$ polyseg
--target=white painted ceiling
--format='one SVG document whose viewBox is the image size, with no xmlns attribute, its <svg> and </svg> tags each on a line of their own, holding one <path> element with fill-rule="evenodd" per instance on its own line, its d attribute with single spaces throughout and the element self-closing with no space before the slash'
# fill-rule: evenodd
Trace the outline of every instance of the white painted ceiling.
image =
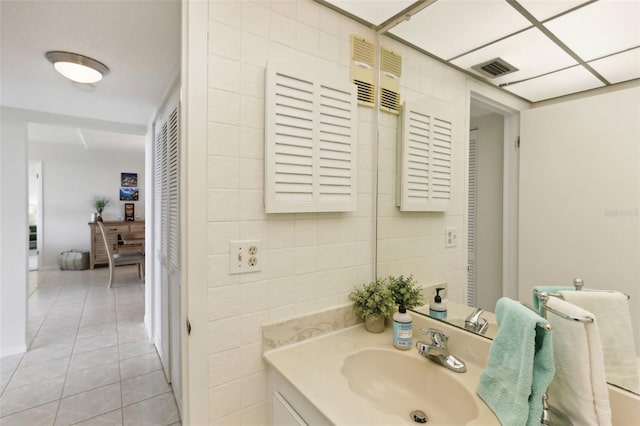
<svg viewBox="0 0 640 426">
<path fill-rule="evenodd" d="M 0 102 L 2 106 L 71 116 L 85 119 L 102 120 L 106 123 L 120 123 L 146 127 L 179 73 L 180 57 L 180 0 L 151 0 L 133 1 L 103 0 L 99 1 L 19 0 L 0 0 Z M 111 70 L 101 82 L 91 85 L 75 84 L 58 74 L 43 55 L 50 50 L 70 51 L 91 57 L 107 65 Z M 90 148 L 101 141 L 117 141 L 117 134 L 108 135 L 78 127 L 70 130 L 67 135 L 75 135 L 74 143 L 78 143 L 78 128 Z M 52 128 L 48 132 L 59 136 L 64 130 Z"/>
<path fill-rule="evenodd" d="M 421 0 L 417 1 L 379 0 L 315 0 L 321 3 L 357 17 L 374 28 L 417 48 L 442 61 L 532 102 L 536 102 L 624 82 L 640 78 L 640 0 Z M 491 79 L 474 70 L 473 66 L 499 57 L 516 67 L 518 71 Z"/>
</svg>

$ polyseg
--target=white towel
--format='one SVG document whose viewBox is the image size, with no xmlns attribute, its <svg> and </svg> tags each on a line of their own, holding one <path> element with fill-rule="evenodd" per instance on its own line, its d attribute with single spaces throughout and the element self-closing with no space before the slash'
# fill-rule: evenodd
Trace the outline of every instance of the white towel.
<svg viewBox="0 0 640 426">
<path fill-rule="evenodd" d="M 593 313 L 597 318 L 603 346 L 605 368 L 607 381 L 640 394 L 640 387 L 632 326 L 628 300 L 625 294 L 614 291 L 559 291 L 565 300 Z"/>
<path fill-rule="evenodd" d="M 556 371 L 555 376 L 548 388 L 548 404 L 568 416 L 574 425 L 591 426 L 611 426 L 611 411 L 605 373 L 602 347 L 597 319 L 592 323 L 582 323 L 561 318 L 554 313 L 548 312 L 547 318 L 552 326 L 552 336 L 555 367 Z M 591 313 L 556 297 L 550 297 L 547 306 L 565 314 L 577 317 L 596 317 Z"/>
</svg>

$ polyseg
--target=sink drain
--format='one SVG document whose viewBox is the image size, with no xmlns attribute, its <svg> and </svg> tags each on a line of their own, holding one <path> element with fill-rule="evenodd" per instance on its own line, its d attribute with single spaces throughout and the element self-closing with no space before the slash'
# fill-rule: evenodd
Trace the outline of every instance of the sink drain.
<svg viewBox="0 0 640 426">
<path fill-rule="evenodd" d="M 410 413 L 411 418 L 414 422 L 423 424 L 428 422 L 428 418 L 425 412 L 421 410 L 415 410 Z"/>
</svg>

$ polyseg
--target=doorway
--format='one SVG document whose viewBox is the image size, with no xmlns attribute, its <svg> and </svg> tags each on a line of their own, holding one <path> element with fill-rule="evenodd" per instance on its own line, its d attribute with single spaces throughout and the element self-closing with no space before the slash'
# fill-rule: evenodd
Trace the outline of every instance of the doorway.
<svg viewBox="0 0 640 426">
<path fill-rule="evenodd" d="M 517 299 L 517 250 L 517 218 L 518 150 L 517 143 L 519 128 L 519 117 L 518 113 L 488 99 L 472 94 L 470 102 L 470 125 L 468 163 L 468 265 L 467 304 L 493 311 L 497 301 L 502 295 Z"/>
<path fill-rule="evenodd" d="M 42 161 L 29 161 L 28 174 L 28 189 L 29 235 L 29 258 L 28 263 L 29 271 L 37 271 L 42 263 L 41 257 L 43 241 L 43 196 L 42 173 Z"/>
</svg>

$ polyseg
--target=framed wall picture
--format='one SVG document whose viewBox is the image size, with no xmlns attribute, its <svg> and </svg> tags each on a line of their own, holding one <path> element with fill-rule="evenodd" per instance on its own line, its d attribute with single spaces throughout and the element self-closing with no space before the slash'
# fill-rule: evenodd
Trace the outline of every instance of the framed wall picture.
<svg viewBox="0 0 640 426">
<path fill-rule="evenodd" d="M 132 203 L 125 203 L 124 206 L 124 215 L 125 221 L 134 221 L 135 219 L 135 205 Z"/>
<path fill-rule="evenodd" d="M 122 173 L 121 174 L 121 187 L 138 187 L 138 174 L 136 173 L 130 173 L 124 172 Z"/>
<path fill-rule="evenodd" d="M 139 197 L 139 191 L 138 187 L 121 187 L 120 190 L 120 200 L 123 201 L 138 201 Z"/>
</svg>

